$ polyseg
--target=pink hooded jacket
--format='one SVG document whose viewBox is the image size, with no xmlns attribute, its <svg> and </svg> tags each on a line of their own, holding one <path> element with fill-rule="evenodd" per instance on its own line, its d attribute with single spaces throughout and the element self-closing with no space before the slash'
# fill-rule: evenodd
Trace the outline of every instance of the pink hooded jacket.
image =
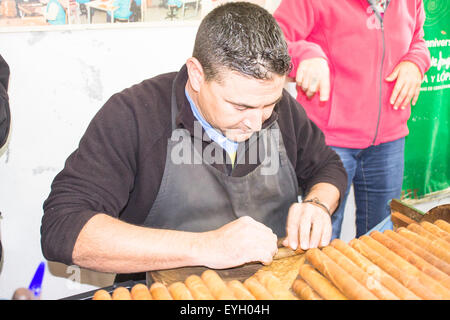
<svg viewBox="0 0 450 320">
<path fill-rule="evenodd" d="M 298 93 L 297 100 L 305 109 L 309 117 L 323 130 L 328 145 L 350 148 L 365 148 L 369 146 L 392 141 L 405 136 L 409 133 L 407 123 L 411 112 L 410 108 L 403 110 L 394 110 L 389 102 L 395 83 L 384 80 L 401 61 L 410 61 L 416 64 L 423 75 L 430 66 L 430 55 L 424 40 L 423 24 L 425 19 L 425 14 L 422 0 L 391 0 L 385 12 L 383 22 L 378 18 L 368 0 L 283 0 L 274 15 L 285 35 L 294 67 L 290 75 L 294 79 L 300 62 L 309 58 L 320 57 L 327 59 L 330 69 L 330 99 L 325 102 L 319 102 L 319 94 L 314 95 L 313 99 L 308 99 L 301 89 L 297 88 Z"/>
</svg>

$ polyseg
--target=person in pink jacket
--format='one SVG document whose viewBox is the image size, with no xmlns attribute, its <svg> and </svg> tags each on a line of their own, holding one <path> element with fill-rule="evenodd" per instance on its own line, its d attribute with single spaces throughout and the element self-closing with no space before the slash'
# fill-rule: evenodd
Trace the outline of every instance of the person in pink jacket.
<svg viewBox="0 0 450 320">
<path fill-rule="evenodd" d="M 290 75 L 297 83 L 297 99 L 311 118 L 325 134 L 327 143 L 339 154 L 348 174 L 348 187 L 346 196 L 340 207 L 332 216 L 333 238 L 340 237 L 346 198 L 353 182 L 356 206 L 356 237 L 362 236 L 390 215 L 389 200 L 400 197 L 403 177 L 404 155 L 404 139 L 408 132 L 407 121 L 419 95 L 423 76 L 430 66 L 430 55 L 423 38 L 424 8 L 422 0 L 282 0 L 274 15 L 285 35 L 293 65 Z"/>
</svg>

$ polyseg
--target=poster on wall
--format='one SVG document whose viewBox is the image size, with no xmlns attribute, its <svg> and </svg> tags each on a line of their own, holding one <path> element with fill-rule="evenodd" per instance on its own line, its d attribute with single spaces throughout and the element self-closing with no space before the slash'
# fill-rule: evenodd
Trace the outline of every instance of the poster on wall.
<svg viewBox="0 0 450 320">
<path fill-rule="evenodd" d="M 202 3 L 202 17 L 203 17 L 216 7 L 223 4 L 230 2 L 235 2 L 241 0 L 203 0 Z M 279 5 L 281 1 L 282 0 L 246 0 L 246 2 L 250 2 L 258 5 L 263 7 L 269 11 L 272 14 Z"/>
<path fill-rule="evenodd" d="M 91 24 L 97 25 L 114 23 L 125 25 L 132 23 L 171 21 L 189 21 L 201 19 L 201 14 L 202 0 L 0 0 L 0 29 L 5 27 L 38 26 L 49 25 L 47 26 L 68 25 Z"/>
<path fill-rule="evenodd" d="M 196 21 L 201 19 L 216 6 L 233 0 L 0 0 L 0 31 L 6 27 L 45 26 L 92 24 L 96 25 L 113 23 L 126 25 L 130 23 L 155 22 Z M 272 13 L 276 8 L 281 0 L 247 0 L 264 7 Z"/>
<path fill-rule="evenodd" d="M 420 198 L 428 194 L 438 192 L 450 188 L 450 48 L 450 0 L 425 0 L 426 20 L 424 25 L 425 39 L 431 55 L 431 66 L 429 70 L 424 76 L 420 97 L 416 105 L 412 107 L 411 117 L 408 123 L 410 134 L 406 137 L 405 154 L 405 170 L 403 186 L 403 198 Z"/>
</svg>

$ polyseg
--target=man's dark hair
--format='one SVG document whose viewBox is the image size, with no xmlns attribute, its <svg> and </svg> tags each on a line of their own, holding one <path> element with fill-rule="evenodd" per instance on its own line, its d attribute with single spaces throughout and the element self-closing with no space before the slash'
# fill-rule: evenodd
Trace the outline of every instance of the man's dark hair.
<svg viewBox="0 0 450 320">
<path fill-rule="evenodd" d="M 270 79 L 273 74 L 284 75 L 289 73 L 291 66 L 291 61 L 284 36 L 281 29 L 271 14 L 260 6 L 246 2 L 235 2 L 222 5 L 214 9 L 202 20 L 197 33 L 194 47 L 193 56 L 201 63 L 207 81 L 213 80 L 220 81 L 219 72 L 225 68 L 258 79 Z"/>
</svg>

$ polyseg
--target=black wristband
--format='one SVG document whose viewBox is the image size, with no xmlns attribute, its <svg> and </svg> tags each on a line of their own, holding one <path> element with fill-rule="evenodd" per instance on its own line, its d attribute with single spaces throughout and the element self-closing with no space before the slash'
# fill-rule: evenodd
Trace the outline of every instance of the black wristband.
<svg viewBox="0 0 450 320">
<path fill-rule="evenodd" d="M 314 197 L 314 198 L 302 201 L 304 203 L 311 203 L 319 206 L 324 209 L 325 209 L 329 216 L 331 216 L 331 213 L 327 206 L 323 203 L 316 197 Z"/>
</svg>

